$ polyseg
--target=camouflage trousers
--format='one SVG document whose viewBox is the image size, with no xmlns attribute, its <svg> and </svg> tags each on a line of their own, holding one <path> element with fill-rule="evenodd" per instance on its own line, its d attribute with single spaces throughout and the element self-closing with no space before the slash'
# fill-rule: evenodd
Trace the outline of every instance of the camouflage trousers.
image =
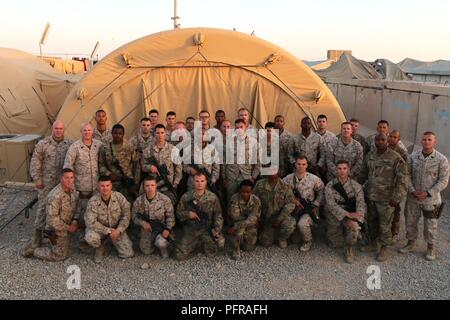
<svg viewBox="0 0 450 320">
<path fill-rule="evenodd" d="M 64 233 L 56 237 L 56 244 L 50 244 L 50 247 L 40 247 L 35 249 L 33 253 L 34 257 L 38 258 L 43 260 L 56 262 L 63 261 L 68 258 L 69 254 L 70 239 L 70 235 L 68 233 Z"/>
<path fill-rule="evenodd" d="M 429 207 L 408 199 L 406 206 L 405 214 L 406 226 L 406 238 L 413 241 L 417 240 L 418 236 L 418 227 L 420 218 L 422 215 L 422 210 L 433 210 Z M 429 244 L 435 245 L 437 243 L 438 225 L 438 219 L 430 219 L 424 217 L 424 226 L 423 233 L 425 241 Z"/>
<path fill-rule="evenodd" d="M 314 224 L 312 218 L 307 214 L 303 214 L 300 218 L 297 224 L 297 227 L 300 233 L 301 239 L 305 242 L 312 242 L 313 239 L 312 234 L 312 227 Z"/>
<path fill-rule="evenodd" d="M 46 225 L 46 200 L 47 196 L 49 193 L 53 188 L 47 188 L 47 187 L 43 189 L 38 189 L 38 202 L 37 206 L 35 219 L 34 224 L 34 228 L 38 230 L 44 230 Z"/>
<path fill-rule="evenodd" d="M 132 243 L 125 231 L 120 237 L 120 238 L 114 241 L 110 240 L 116 249 L 118 253 L 119 257 L 124 259 L 134 257 L 134 252 L 132 247 Z M 106 240 L 109 236 L 102 235 L 90 229 L 86 229 L 85 239 L 88 244 L 94 248 L 99 248 L 102 244 L 102 242 Z"/>
<path fill-rule="evenodd" d="M 278 240 L 288 240 L 294 231 L 296 226 L 295 218 L 289 216 L 281 221 L 279 228 L 275 228 L 270 224 L 264 224 L 258 232 L 258 239 L 262 246 L 269 247 L 274 243 L 275 238 L 278 238 Z"/>
<path fill-rule="evenodd" d="M 197 246 L 201 245 L 203 249 L 206 256 L 212 256 L 216 255 L 218 251 L 218 247 L 213 237 L 209 233 L 206 229 L 202 228 L 196 228 L 192 226 L 188 225 L 183 225 L 183 233 L 179 243 L 175 251 L 175 255 L 176 259 L 181 261 L 187 259 L 192 252 L 197 248 Z"/>
<path fill-rule="evenodd" d="M 154 243 L 152 243 L 152 234 L 153 233 L 145 231 L 142 227 L 141 229 L 139 246 L 141 251 L 144 255 L 151 255 L 154 251 L 154 246 L 156 246 L 160 251 L 163 257 L 166 258 L 169 256 L 168 251 L 169 246 L 169 242 L 160 234 L 155 239 Z"/>
<path fill-rule="evenodd" d="M 368 213 L 367 218 L 369 237 L 369 241 L 374 241 L 378 239 L 380 244 L 384 246 L 388 246 L 392 244 L 392 224 L 394 216 L 395 207 L 390 206 L 388 202 L 377 202 L 369 200 L 368 199 L 367 204 Z"/>
<path fill-rule="evenodd" d="M 354 246 L 357 242 L 358 238 L 361 228 L 358 223 L 353 221 L 349 221 L 344 218 L 344 220 L 340 221 L 332 214 L 328 213 L 327 216 L 327 239 L 330 247 L 335 248 L 340 248 L 344 246 Z"/>
<path fill-rule="evenodd" d="M 230 247 L 233 252 L 239 252 L 241 248 L 245 251 L 252 251 L 254 250 L 256 246 L 257 238 L 258 231 L 257 226 L 248 226 L 242 234 L 238 234 L 238 233 L 231 235 L 229 235 L 229 243 Z"/>
</svg>

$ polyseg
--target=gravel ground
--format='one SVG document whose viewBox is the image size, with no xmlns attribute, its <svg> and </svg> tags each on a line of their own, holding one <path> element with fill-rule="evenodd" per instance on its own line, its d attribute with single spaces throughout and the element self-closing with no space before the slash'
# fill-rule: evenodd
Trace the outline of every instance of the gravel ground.
<svg viewBox="0 0 450 320">
<path fill-rule="evenodd" d="M 92 255 L 82 254 L 74 247 L 70 258 L 62 263 L 50 263 L 20 257 L 19 250 L 31 237 L 34 211 L 28 221 L 22 215 L 0 233 L 0 299 L 200 299 L 388 299 L 450 299 L 450 215 L 447 210 L 440 219 L 438 258 L 435 262 L 427 262 L 424 258 L 426 245 L 421 237 L 416 253 L 404 256 L 395 251 L 405 243 L 404 238 L 390 249 L 391 257 L 386 263 L 377 263 L 373 255 L 356 252 L 356 262 L 351 265 L 345 264 L 341 251 L 329 249 L 321 236 L 314 244 L 311 253 L 301 254 L 297 246 L 292 244 L 285 250 L 274 247 L 268 249 L 259 247 L 252 253 L 243 253 L 243 258 L 236 262 L 223 255 L 208 259 L 202 255 L 198 255 L 185 262 L 178 262 L 171 259 L 165 261 L 156 255 L 145 257 L 141 255 L 126 261 L 121 260 L 112 251 L 100 266 L 92 261 Z M 365 284 L 369 276 L 366 272 L 370 265 L 378 265 L 381 270 L 381 290 L 369 290 Z M 67 267 L 77 265 L 81 271 L 81 290 L 67 290 L 66 283 L 68 278 Z M 147 262 L 149 269 L 141 268 Z"/>
</svg>

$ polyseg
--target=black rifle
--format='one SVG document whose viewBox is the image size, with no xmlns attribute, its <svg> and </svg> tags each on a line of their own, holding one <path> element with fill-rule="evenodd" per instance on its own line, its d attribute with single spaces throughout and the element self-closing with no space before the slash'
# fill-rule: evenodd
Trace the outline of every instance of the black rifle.
<svg viewBox="0 0 450 320">
<path fill-rule="evenodd" d="M 314 209 L 318 206 L 316 206 L 310 201 L 303 198 L 297 188 L 294 187 L 293 191 L 294 195 L 303 207 L 304 208 L 298 207 L 295 208 L 292 214 L 298 222 L 302 215 L 307 214 L 310 216 L 314 223 L 319 224 L 320 220 L 319 216 L 314 213 Z"/>
<path fill-rule="evenodd" d="M 120 181 L 121 186 L 127 190 L 135 186 L 135 182 L 133 178 L 127 176 L 124 171 L 120 163 L 113 153 L 113 150 L 112 143 L 110 143 L 110 148 L 112 159 L 112 165 L 118 169 L 120 173 L 121 176 Z"/>
<path fill-rule="evenodd" d="M 169 172 L 167 167 L 165 164 L 161 165 L 159 163 L 155 157 L 151 156 L 149 160 L 150 164 L 156 167 L 160 175 L 158 179 L 160 181 L 164 181 L 164 184 L 176 197 L 177 193 L 171 182 L 169 180 L 168 175 L 169 177 Z"/>
<path fill-rule="evenodd" d="M 2 226 L 1 225 L 0 231 L 2 231 L 4 229 L 13 221 L 23 212 L 25 212 L 25 216 L 28 220 L 30 214 L 29 212 L 38 201 L 38 197 L 36 195 L 36 197 L 16 214 L 6 223 Z"/>
<path fill-rule="evenodd" d="M 215 237 L 212 231 L 212 228 L 210 228 L 210 221 L 208 213 L 205 211 L 200 207 L 195 199 L 192 199 L 187 202 L 187 206 L 190 211 L 195 212 L 198 216 L 200 220 L 195 223 L 195 225 L 199 228 L 205 228 L 207 229 L 209 234 L 214 238 L 216 238 Z"/>
<path fill-rule="evenodd" d="M 143 213 L 138 213 L 138 216 L 144 221 L 150 224 L 152 231 L 151 238 L 153 243 L 155 241 L 158 235 L 163 233 L 163 231 L 168 230 L 171 234 L 171 230 L 168 229 L 165 224 L 160 221 L 161 220 L 152 219 L 147 215 Z M 175 240 L 170 234 L 166 239 L 169 243 L 171 246 L 175 247 Z"/>
<path fill-rule="evenodd" d="M 348 195 L 343 186 L 339 181 L 338 183 L 337 183 L 333 185 L 333 189 L 344 199 L 344 202 L 338 202 L 339 205 L 343 206 L 343 209 L 348 212 L 352 213 L 357 211 L 357 206 L 356 197 L 354 196 L 350 198 L 349 199 Z M 346 217 L 348 219 L 354 221 L 358 223 L 362 229 L 363 232 L 365 232 L 366 227 L 364 222 L 359 221 L 358 219 L 354 219 Z"/>
</svg>

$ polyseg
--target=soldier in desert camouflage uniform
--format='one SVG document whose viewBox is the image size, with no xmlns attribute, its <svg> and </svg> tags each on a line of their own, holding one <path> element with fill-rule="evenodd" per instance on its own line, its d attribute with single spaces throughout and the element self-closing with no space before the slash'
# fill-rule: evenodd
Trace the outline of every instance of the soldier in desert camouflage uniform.
<svg viewBox="0 0 450 320">
<path fill-rule="evenodd" d="M 202 246 L 207 257 L 217 255 L 218 248 L 224 247 L 224 238 L 222 234 L 223 220 L 222 211 L 218 197 L 213 193 L 206 189 L 207 182 L 204 173 L 198 173 L 194 179 L 194 190 L 186 193 L 182 196 L 178 204 L 176 214 L 183 227 L 183 232 L 177 248 L 175 254 L 177 260 L 186 260 L 199 244 Z"/>
<path fill-rule="evenodd" d="M 281 115 L 277 115 L 275 118 L 275 129 L 279 130 L 278 135 L 279 133 L 279 155 L 280 171 L 279 173 L 280 177 L 284 177 L 292 171 L 292 165 L 289 156 L 293 153 L 294 143 L 293 135 L 288 131 L 284 128 L 285 124 L 285 118 Z"/>
<path fill-rule="evenodd" d="M 50 234 L 49 238 L 51 241 L 51 247 L 40 247 L 34 248 L 30 245 L 24 249 L 23 254 L 26 257 L 35 257 L 43 260 L 52 261 L 64 261 L 69 255 L 70 235 L 76 232 L 78 228 L 78 217 L 76 211 L 78 196 L 78 192 L 74 190 L 74 174 L 72 170 L 68 169 L 64 169 L 60 179 L 60 183 L 51 191 L 46 199 L 46 232 Z"/>
<path fill-rule="evenodd" d="M 308 160 L 308 164 L 309 172 L 317 174 L 318 170 L 317 166 L 318 162 L 319 148 L 321 141 L 321 136 L 317 133 L 312 131 L 312 120 L 308 117 L 304 117 L 301 122 L 301 127 L 302 131 L 298 135 L 294 136 L 294 144 L 293 151 L 290 155 L 290 161 L 292 165 L 295 161 L 295 156 L 300 155 L 305 156 Z"/>
<path fill-rule="evenodd" d="M 96 128 L 95 126 L 94 133 L 94 139 L 101 141 L 103 143 L 107 143 L 111 142 L 112 138 L 112 133 L 111 129 L 107 128 L 106 123 L 107 125 L 107 115 L 105 111 L 103 110 L 98 110 L 95 114 Z"/>
<path fill-rule="evenodd" d="M 145 194 L 141 195 L 134 203 L 132 209 L 132 219 L 135 224 L 141 227 L 140 240 L 139 246 L 142 252 L 146 255 L 152 254 L 155 246 L 159 249 L 163 258 L 169 258 L 169 252 L 168 250 L 169 246 L 168 238 L 171 234 L 175 224 L 174 209 L 171 201 L 168 197 L 161 193 L 157 192 L 157 180 L 156 176 L 146 176 L 143 181 Z M 162 232 L 158 233 L 158 230 L 153 230 L 151 222 L 158 221 L 163 228 Z M 155 223 L 153 227 L 156 227 Z"/>
<path fill-rule="evenodd" d="M 40 247 L 42 240 L 42 232 L 45 226 L 46 214 L 45 210 L 46 204 L 46 198 L 48 194 L 59 182 L 63 167 L 66 154 L 72 142 L 73 141 L 64 138 L 64 124 L 60 121 L 55 121 L 52 127 L 52 135 L 40 141 L 36 146 L 34 150 L 30 165 L 30 173 L 38 191 L 38 203 L 34 225 L 35 231 L 33 236 L 32 245 L 35 248 Z"/>
<path fill-rule="evenodd" d="M 349 178 L 349 163 L 345 160 L 340 160 L 337 164 L 337 178 L 332 179 L 327 185 L 325 189 L 325 197 L 327 213 L 327 235 L 329 247 L 338 248 L 344 246 L 344 255 L 347 263 L 352 263 L 354 259 L 354 255 L 353 248 L 359 238 L 361 229 L 367 209 L 364 198 L 364 194 L 362 186 L 354 180 Z"/>
<path fill-rule="evenodd" d="M 356 118 L 352 118 L 349 122 L 351 123 L 352 129 L 352 133 L 351 135 L 353 139 L 360 143 L 363 148 L 364 157 L 370 151 L 370 147 L 368 143 L 367 142 L 365 137 L 358 133 L 360 125 L 360 121 Z M 340 139 L 342 135 L 341 132 L 336 138 Z"/>
<path fill-rule="evenodd" d="M 386 135 L 387 136 L 389 136 L 389 131 L 390 125 L 388 121 L 386 120 L 380 120 L 377 125 L 377 133 L 373 134 L 366 138 L 366 141 L 369 147 L 370 152 L 371 151 L 376 151 L 377 149 L 375 143 L 375 138 L 378 134 L 382 133 Z M 407 152 L 407 150 L 405 146 L 401 140 L 399 140 L 397 144 L 398 144 L 398 148 L 400 148 Z"/>
<path fill-rule="evenodd" d="M 131 144 L 138 155 L 140 159 L 142 155 L 144 150 L 148 148 L 153 142 L 154 141 L 154 137 L 151 131 L 151 122 L 149 118 L 143 118 L 140 122 L 140 128 L 139 132 L 134 135 L 129 139 L 129 143 Z"/>
<path fill-rule="evenodd" d="M 327 168 L 326 163 L 326 151 L 329 147 L 331 143 L 336 141 L 337 139 L 336 135 L 330 131 L 327 130 L 328 124 L 328 120 L 327 116 L 322 114 L 317 117 L 317 122 L 318 128 L 317 132 L 321 137 L 319 148 L 318 163 L 318 168 L 320 175 L 322 179 L 326 179 L 327 176 L 326 173 Z"/>
<path fill-rule="evenodd" d="M 240 183 L 240 191 L 232 196 L 228 209 L 228 220 L 230 224 L 227 230 L 232 251 L 231 257 L 236 260 L 240 258 L 240 251 L 241 247 L 246 251 L 254 251 L 257 242 L 258 222 L 261 215 L 261 203 L 258 197 L 252 193 L 254 185 L 250 180 L 245 180 Z"/>
<path fill-rule="evenodd" d="M 98 183 L 99 193 L 95 195 L 90 199 L 87 207 L 85 219 L 86 221 L 86 232 L 85 239 L 87 243 L 95 249 L 95 262 L 100 262 L 104 256 L 104 242 L 108 237 L 116 249 L 120 258 L 124 259 L 133 257 L 134 255 L 131 241 L 126 232 L 130 222 L 131 217 L 130 208 L 130 204 L 125 197 L 121 194 L 112 190 L 112 182 L 109 176 L 101 176 Z"/>
<path fill-rule="evenodd" d="M 408 244 L 399 251 L 403 253 L 409 253 L 415 249 L 415 245 L 418 235 L 418 224 L 422 213 L 424 217 L 424 236 L 427 246 L 426 260 L 432 261 L 436 259 L 436 248 L 438 236 L 438 220 L 442 211 L 442 205 L 441 192 L 447 187 L 448 183 L 450 170 L 448 159 L 442 154 L 435 149 L 437 141 L 436 136 L 433 132 L 425 132 L 422 138 L 422 149 L 412 153 L 409 159 L 409 186 L 407 202 L 405 214 L 406 222 L 406 236 L 408 240 Z"/>
</svg>

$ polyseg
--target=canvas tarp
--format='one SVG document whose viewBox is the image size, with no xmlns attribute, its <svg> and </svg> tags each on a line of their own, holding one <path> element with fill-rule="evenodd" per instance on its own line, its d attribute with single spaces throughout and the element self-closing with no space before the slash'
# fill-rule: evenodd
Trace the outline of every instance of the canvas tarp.
<svg viewBox="0 0 450 320">
<path fill-rule="evenodd" d="M 329 116 L 331 130 L 337 131 L 344 118 L 343 114 L 336 100 L 326 85 L 302 62 L 281 48 L 255 37 L 237 32 L 215 29 L 194 28 L 167 31 L 148 36 L 128 44 L 116 50 L 101 61 L 75 86 L 67 98 L 58 118 L 66 123 L 68 137 L 78 137 L 80 125 L 87 120 L 92 122 L 95 111 L 101 108 L 107 112 L 110 126 L 119 122 L 127 128 L 125 136 L 129 136 L 137 130 L 139 119 L 146 115 L 151 108 L 157 108 L 162 118 L 170 110 L 175 110 L 180 121 L 191 115 L 197 118 L 199 111 L 205 109 L 212 113 L 219 109 L 223 109 L 230 120 L 235 121 L 239 107 L 247 107 L 253 115 L 252 123 L 258 127 L 279 114 L 286 116 L 288 130 L 298 132 L 301 118 L 307 115 L 314 118 L 323 113 Z"/>
<path fill-rule="evenodd" d="M 411 80 L 411 77 L 406 74 L 398 65 L 392 62 L 387 59 L 378 59 L 372 63 L 372 65 L 376 71 L 380 74 L 381 74 L 382 78 L 389 81 L 406 81 Z"/>
<path fill-rule="evenodd" d="M 60 73 L 67 74 L 78 74 L 83 73 L 87 70 L 86 65 L 84 61 L 74 60 L 70 60 L 52 57 L 44 57 L 44 61 L 47 63 L 58 72 Z"/>
<path fill-rule="evenodd" d="M 349 54 L 346 53 L 341 56 L 339 60 L 328 68 L 326 69 L 316 71 L 320 78 L 324 80 L 334 79 L 335 80 L 367 79 L 382 79 L 381 75 L 372 67 L 370 63 L 360 60 L 356 58 Z"/>
<path fill-rule="evenodd" d="M 407 58 L 397 64 L 406 72 L 411 74 L 424 75 L 450 75 L 450 61 L 446 60 L 439 60 L 431 62 L 425 62 L 408 58 Z"/>
</svg>

